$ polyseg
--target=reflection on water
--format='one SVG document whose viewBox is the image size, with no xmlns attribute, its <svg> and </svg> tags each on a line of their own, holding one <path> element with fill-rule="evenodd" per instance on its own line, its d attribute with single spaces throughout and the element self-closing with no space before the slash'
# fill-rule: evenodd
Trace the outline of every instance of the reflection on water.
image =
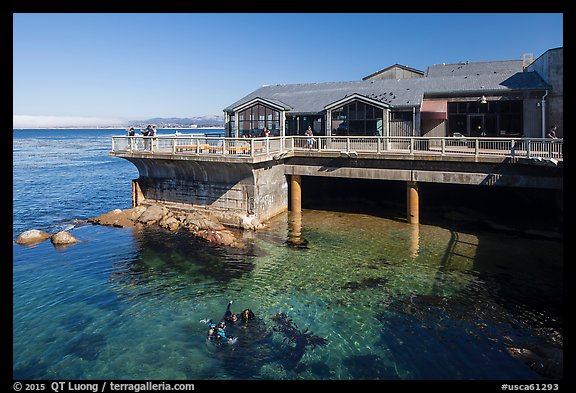
<svg viewBox="0 0 576 393">
<path fill-rule="evenodd" d="M 34 248 L 14 248 L 14 378 L 73 379 L 532 379 L 545 378 L 507 353 L 506 346 L 523 348 L 543 343 L 562 347 L 562 244 L 508 235 L 402 223 L 368 215 L 310 210 L 298 214 L 286 213 L 276 217 L 261 231 L 243 233 L 247 247 L 241 250 L 211 247 L 185 233 L 171 233 L 155 229 L 122 229 L 91 226 L 76 228 L 73 234 L 84 242 L 59 253 L 44 243 Z M 200 319 L 220 319 L 230 299 L 235 313 L 250 307 L 258 317 L 252 324 L 227 326 L 227 333 L 239 337 L 235 345 L 216 346 L 206 343 L 207 326 Z"/>
<path fill-rule="evenodd" d="M 302 211 L 292 211 L 288 213 L 288 224 L 289 226 L 288 237 L 285 244 L 293 248 L 302 249 L 308 248 L 308 241 L 302 237 Z"/>
<path fill-rule="evenodd" d="M 413 259 L 417 258 L 419 253 L 419 231 L 420 225 L 418 224 L 410 224 L 410 254 Z"/>
</svg>

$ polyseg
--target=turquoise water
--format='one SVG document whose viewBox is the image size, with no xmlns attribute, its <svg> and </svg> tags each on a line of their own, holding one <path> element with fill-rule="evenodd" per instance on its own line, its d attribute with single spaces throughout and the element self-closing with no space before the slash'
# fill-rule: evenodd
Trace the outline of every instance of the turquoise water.
<svg viewBox="0 0 576 393">
<path fill-rule="evenodd" d="M 82 220 L 118 208 L 130 207 L 130 180 L 138 175 L 134 167 L 124 160 L 107 157 L 111 135 L 121 133 L 92 131 L 80 135 L 57 130 L 52 134 L 14 130 L 14 237 L 24 229 L 68 230 L 82 242 L 66 248 L 56 248 L 48 241 L 29 247 L 13 245 L 13 375 L 15 379 L 270 379 L 305 380 L 328 379 L 544 379 L 527 365 L 509 355 L 506 346 L 523 347 L 536 344 L 562 345 L 562 242 L 475 229 L 408 224 L 379 216 L 305 209 L 300 217 L 287 212 L 272 219 L 264 230 L 243 233 L 244 249 L 210 247 L 185 232 L 171 233 L 158 229 L 123 229 L 86 225 Z M 229 300 L 234 300 L 232 311 L 251 308 L 258 318 L 247 326 L 228 326 L 227 332 L 238 337 L 236 344 L 219 346 L 206 342 L 207 327 L 201 319 L 221 319 Z M 325 339 L 325 345 L 300 345 L 286 336 L 274 317 L 283 312 L 291 321 L 288 327 L 300 338 L 313 336 Z M 44 199 L 29 198 L 42 192 Z M 306 242 L 286 242 L 298 237 Z"/>
</svg>

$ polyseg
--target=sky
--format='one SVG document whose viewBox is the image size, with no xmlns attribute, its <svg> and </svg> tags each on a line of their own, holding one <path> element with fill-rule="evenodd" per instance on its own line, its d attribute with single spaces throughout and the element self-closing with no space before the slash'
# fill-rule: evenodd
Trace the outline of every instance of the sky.
<svg viewBox="0 0 576 393">
<path fill-rule="evenodd" d="M 563 47 L 563 14 L 559 13 L 441 13 L 391 13 L 310 13 L 243 13 L 239 14 L 211 13 L 14 13 L 13 18 L 13 106 L 14 128 L 88 124 L 111 125 L 130 120 L 141 120 L 157 117 L 190 117 L 222 114 L 223 109 L 263 85 L 349 81 L 357 80 L 396 63 L 424 71 L 432 64 L 521 59 L 523 53 L 532 53 L 535 59 L 549 49 Z"/>
</svg>

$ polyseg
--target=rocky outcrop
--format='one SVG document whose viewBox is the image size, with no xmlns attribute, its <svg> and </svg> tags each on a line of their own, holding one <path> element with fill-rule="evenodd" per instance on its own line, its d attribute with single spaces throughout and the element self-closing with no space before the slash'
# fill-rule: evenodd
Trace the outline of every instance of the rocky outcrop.
<svg viewBox="0 0 576 393">
<path fill-rule="evenodd" d="M 563 350 L 549 345 L 533 345 L 529 348 L 522 348 L 508 347 L 507 350 L 513 357 L 523 362 L 539 374 L 549 378 L 560 379 L 563 377 Z"/>
<path fill-rule="evenodd" d="M 97 217 L 88 219 L 88 222 L 101 225 L 119 227 L 123 228 L 126 227 L 131 227 L 135 225 L 135 220 L 147 209 L 144 207 L 135 207 L 137 208 L 128 209 L 124 210 L 116 209 L 104 214 Z"/>
<path fill-rule="evenodd" d="M 44 241 L 52 236 L 47 232 L 35 229 L 31 229 L 24 232 L 19 235 L 15 241 L 17 244 L 24 245 L 30 245 L 38 243 Z"/>
<path fill-rule="evenodd" d="M 61 231 L 56 233 L 51 236 L 50 237 L 51 242 L 55 245 L 68 245 L 73 244 L 78 242 L 78 240 L 68 232 L 66 231 Z"/>
<path fill-rule="evenodd" d="M 185 230 L 189 231 L 194 235 L 212 244 L 217 245 L 236 247 L 241 247 L 242 245 L 240 241 L 233 231 L 227 228 L 215 218 L 198 210 L 180 211 L 171 210 L 167 207 L 160 204 L 152 204 L 147 206 L 140 206 L 130 209 L 122 210 L 116 209 L 97 217 L 88 219 L 88 222 L 95 224 L 118 227 L 131 227 L 139 225 L 155 225 L 170 231 Z"/>
<path fill-rule="evenodd" d="M 243 247 L 242 242 L 233 230 L 227 228 L 216 218 L 203 212 L 196 210 L 181 211 L 171 210 L 167 207 L 160 204 L 153 204 L 146 206 L 140 206 L 126 210 L 117 209 L 87 220 L 89 223 L 122 228 L 132 227 L 140 225 L 147 226 L 155 225 L 170 231 L 185 230 L 189 231 L 195 236 L 212 244 L 231 247 Z M 69 232 L 62 231 L 52 235 L 46 232 L 33 229 L 22 233 L 16 238 L 16 243 L 24 245 L 37 243 L 50 238 L 53 244 L 59 246 L 73 244 L 79 242 Z"/>
</svg>

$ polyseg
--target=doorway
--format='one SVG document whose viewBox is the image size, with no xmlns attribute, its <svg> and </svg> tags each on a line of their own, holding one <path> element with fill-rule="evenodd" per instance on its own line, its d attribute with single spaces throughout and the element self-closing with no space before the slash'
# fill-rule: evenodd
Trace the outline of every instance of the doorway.
<svg viewBox="0 0 576 393">
<path fill-rule="evenodd" d="M 469 137 L 493 137 L 497 136 L 497 118 L 495 114 L 469 114 L 468 125 L 469 127 L 468 132 Z"/>
</svg>

